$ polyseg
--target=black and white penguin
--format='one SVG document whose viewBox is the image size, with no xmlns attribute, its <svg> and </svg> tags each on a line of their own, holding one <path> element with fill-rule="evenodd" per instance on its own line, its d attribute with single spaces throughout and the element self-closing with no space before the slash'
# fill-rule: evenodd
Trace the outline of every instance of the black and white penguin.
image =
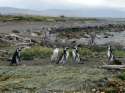
<svg viewBox="0 0 125 93">
<path fill-rule="evenodd" d="M 108 64 L 110 65 L 114 65 L 112 64 L 117 65 L 121 65 L 122 63 L 117 59 L 115 59 L 117 58 L 113 55 L 111 46 L 108 46 L 107 56 L 108 58 Z"/>
<path fill-rule="evenodd" d="M 114 56 L 112 52 L 111 46 L 109 44 L 107 54 L 108 62 L 109 64 L 111 60 L 112 62 L 114 58 Z"/>
<path fill-rule="evenodd" d="M 66 64 L 68 60 L 69 54 L 68 48 L 66 48 L 68 47 L 64 48 L 63 53 L 60 59 L 62 60 L 59 60 L 59 63 L 62 64 Z"/>
<path fill-rule="evenodd" d="M 11 65 L 16 64 L 16 65 L 20 64 L 21 60 L 20 53 L 22 49 L 21 48 L 17 48 L 13 55 L 10 65 L 11 63 Z"/>
<path fill-rule="evenodd" d="M 79 52 L 77 47 L 76 47 L 72 50 L 73 62 L 75 63 L 79 63 L 80 61 L 80 57 Z"/>
</svg>

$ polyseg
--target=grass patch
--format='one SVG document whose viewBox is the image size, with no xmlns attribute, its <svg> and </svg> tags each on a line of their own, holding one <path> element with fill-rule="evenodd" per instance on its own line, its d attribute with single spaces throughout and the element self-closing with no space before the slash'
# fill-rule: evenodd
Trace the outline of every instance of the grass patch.
<svg viewBox="0 0 125 93">
<path fill-rule="evenodd" d="M 23 50 L 22 55 L 22 59 L 27 60 L 31 60 L 35 58 L 46 58 L 50 57 L 52 53 L 52 49 L 50 48 L 38 46 L 34 46 L 34 47 L 27 49 Z"/>
<path fill-rule="evenodd" d="M 42 59 L 43 58 L 47 58 L 51 57 L 53 50 L 52 48 L 43 47 L 39 46 L 34 46 L 34 47 L 27 49 L 23 50 L 21 56 L 22 54 L 22 59 L 25 60 L 33 60 L 34 58 L 38 58 Z M 91 49 L 87 48 L 79 48 L 79 52 L 81 57 L 83 56 L 87 56 L 88 57 L 93 55 L 93 53 Z M 71 59 L 72 55 L 72 51 L 73 50 L 69 49 L 69 57 L 70 55 L 69 59 Z M 63 53 L 63 49 L 60 49 L 60 54 L 62 54 Z"/>
<path fill-rule="evenodd" d="M 86 48 L 80 48 L 79 51 L 81 56 L 88 56 L 92 55 L 92 51 L 90 49 Z"/>
<path fill-rule="evenodd" d="M 96 52 L 103 52 L 107 51 L 107 47 L 103 46 L 92 46 L 94 47 L 90 47 L 91 51 Z"/>
<path fill-rule="evenodd" d="M 122 74 L 118 76 L 121 80 L 125 80 L 125 72 L 122 73 Z"/>
<path fill-rule="evenodd" d="M 57 17 L 43 16 L 12 16 L 9 15 L 5 16 L 0 16 L 0 21 L 6 22 L 9 21 L 45 21 L 50 22 L 63 21 L 80 21 L 84 22 L 88 21 L 89 22 L 93 21 L 96 22 L 97 20 L 98 19 L 90 18 L 86 18 L 72 17 L 59 17 L 61 16 Z"/>
<path fill-rule="evenodd" d="M 125 51 L 121 50 L 115 50 L 114 52 L 115 56 L 120 57 L 125 57 Z"/>
<path fill-rule="evenodd" d="M 34 90 L 31 92 L 26 92 L 29 93 L 35 93 L 35 92 L 40 90 L 41 89 L 48 88 L 46 89 L 54 90 L 54 89 L 62 91 L 64 89 L 68 91 L 70 91 L 71 88 L 73 92 L 74 91 L 78 89 L 84 85 L 85 84 L 84 81 L 89 79 L 90 81 L 95 81 L 100 79 L 108 75 L 103 75 L 104 71 L 99 69 L 93 68 L 89 68 L 81 66 L 71 67 L 73 66 L 63 66 L 47 65 L 43 65 L 45 66 L 41 66 L 23 67 L 0 67 L 1 71 L 0 72 L 0 80 L 1 78 L 0 86 L 0 90 L 4 90 L 7 89 L 7 93 L 13 93 L 17 91 L 13 89 L 17 89 L 21 91 L 22 91 L 25 89 Z M 40 93 L 46 93 L 44 92 L 37 92 Z M 27 93 L 25 92 L 20 92 L 23 93 Z M 8 77 L 7 78 L 7 79 L 4 78 Z M 92 82 L 90 83 L 94 84 Z M 6 91 L 2 92 L 4 93 Z M 84 88 L 83 89 L 84 91 Z"/>
</svg>

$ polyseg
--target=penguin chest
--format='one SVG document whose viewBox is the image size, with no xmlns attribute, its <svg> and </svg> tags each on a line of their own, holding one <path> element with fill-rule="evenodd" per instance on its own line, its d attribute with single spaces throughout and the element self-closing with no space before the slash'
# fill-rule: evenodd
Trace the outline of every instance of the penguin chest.
<svg viewBox="0 0 125 93">
<path fill-rule="evenodd" d="M 75 51 L 72 51 L 72 55 L 74 59 L 76 55 Z"/>
<path fill-rule="evenodd" d="M 66 55 L 67 60 L 69 56 L 69 52 L 67 50 Z"/>
<path fill-rule="evenodd" d="M 60 51 L 56 50 L 52 53 L 57 56 L 59 52 Z"/>
<path fill-rule="evenodd" d="M 107 54 L 108 59 L 111 55 L 111 52 L 109 50 L 107 53 Z"/>
</svg>

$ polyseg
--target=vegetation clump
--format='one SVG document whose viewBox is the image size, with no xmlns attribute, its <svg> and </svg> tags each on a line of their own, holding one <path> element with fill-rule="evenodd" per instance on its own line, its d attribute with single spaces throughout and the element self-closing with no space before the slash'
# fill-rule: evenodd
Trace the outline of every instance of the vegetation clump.
<svg viewBox="0 0 125 93">
<path fill-rule="evenodd" d="M 38 46 L 34 46 L 34 47 L 27 49 L 25 49 L 22 53 L 22 59 L 27 60 L 31 60 L 35 58 L 46 58 L 50 57 L 52 53 L 52 49 L 50 48 Z"/>
</svg>

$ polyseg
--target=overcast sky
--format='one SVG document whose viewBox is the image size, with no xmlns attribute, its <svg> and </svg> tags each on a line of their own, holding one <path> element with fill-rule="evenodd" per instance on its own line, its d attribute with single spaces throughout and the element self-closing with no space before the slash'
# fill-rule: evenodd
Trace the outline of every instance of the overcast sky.
<svg viewBox="0 0 125 93">
<path fill-rule="evenodd" d="M 38 10 L 53 9 L 73 9 L 88 8 L 109 8 L 118 9 L 122 11 L 124 11 L 125 9 L 125 0 L 0 0 L 0 7 L 13 7 L 20 8 L 31 9 Z"/>
</svg>

